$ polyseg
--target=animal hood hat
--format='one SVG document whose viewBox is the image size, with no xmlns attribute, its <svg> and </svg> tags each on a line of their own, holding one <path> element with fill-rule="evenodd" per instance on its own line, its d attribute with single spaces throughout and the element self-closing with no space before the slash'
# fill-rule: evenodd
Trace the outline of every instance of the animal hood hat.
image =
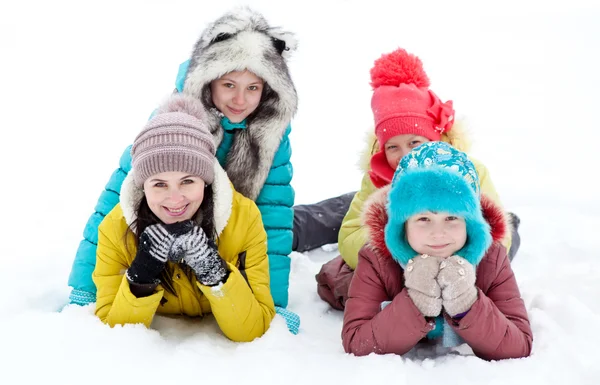
<svg viewBox="0 0 600 385">
<path fill-rule="evenodd" d="M 293 34 L 269 25 L 263 15 L 246 7 L 240 7 L 226 13 L 208 26 L 202 33 L 193 50 L 191 59 L 181 65 L 176 83 L 177 91 L 200 100 L 207 110 L 215 110 L 210 87 L 211 82 L 230 72 L 248 70 L 264 80 L 265 85 L 259 106 L 247 119 L 247 127 L 235 131 L 233 142 L 224 167 L 236 190 L 255 201 L 265 182 L 276 152 L 297 108 L 297 93 L 289 72 L 287 61 L 298 44 Z M 222 142 L 221 115 L 212 113 L 208 115 L 210 128 L 217 146 Z"/>
</svg>

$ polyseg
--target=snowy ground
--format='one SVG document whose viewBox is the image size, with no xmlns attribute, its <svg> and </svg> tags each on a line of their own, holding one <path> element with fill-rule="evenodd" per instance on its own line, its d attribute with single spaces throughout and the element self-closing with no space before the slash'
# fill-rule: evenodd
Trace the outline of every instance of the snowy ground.
<svg viewBox="0 0 600 385">
<path fill-rule="evenodd" d="M 301 334 L 292 336 L 278 316 L 265 337 L 248 344 L 234 344 L 218 334 L 215 323 L 157 317 L 150 331 L 141 326 L 107 328 L 93 314 L 93 307 L 67 307 L 67 277 L 84 224 L 125 146 L 130 143 L 155 106 L 171 91 L 178 64 L 186 58 L 204 25 L 238 2 L 171 1 L 37 2 L 24 0 L 0 5 L 0 103 L 3 107 L 0 161 L 4 183 L 0 193 L 4 207 L 0 235 L 0 384 L 59 383 L 155 383 L 181 380 L 197 383 L 281 383 L 512 384 L 599 384 L 600 372 L 597 360 L 600 343 L 600 210 L 596 160 L 600 125 L 597 117 L 600 83 L 600 8 L 592 3 L 497 3 L 493 9 L 466 2 L 409 2 L 323 0 L 316 5 L 263 1 L 251 2 L 272 22 L 297 32 L 301 45 L 290 66 L 301 99 L 292 137 L 297 203 L 309 203 L 359 188 L 360 174 L 355 166 L 365 133 L 372 124 L 368 70 L 377 56 L 401 46 L 421 57 L 438 96 L 454 100 L 457 111 L 469 120 L 474 138 L 474 154 L 487 165 L 506 207 L 521 216 L 522 247 L 513 265 L 531 318 L 535 344 L 531 358 L 489 363 L 468 355 L 417 352 L 408 358 L 393 356 L 352 357 L 343 353 L 340 336 L 342 316 L 317 298 L 314 276 L 323 262 L 335 256 L 335 248 L 294 255 L 289 308 L 302 316 Z"/>
</svg>

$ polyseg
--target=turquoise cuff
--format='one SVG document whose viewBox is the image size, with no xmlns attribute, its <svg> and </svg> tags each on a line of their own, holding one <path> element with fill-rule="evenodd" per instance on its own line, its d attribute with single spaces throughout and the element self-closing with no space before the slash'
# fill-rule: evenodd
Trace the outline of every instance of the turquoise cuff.
<svg viewBox="0 0 600 385">
<path fill-rule="evenodd" d="M 288 329 L 292 334 L 297 335 L 299 331 L 300 321 L 300 317 L 295 313 L 284 308 L 276 306 L 275 309 L 276 313 L 280 315 L 285 319 Z"/>
<path fill-rule="evenodd" d="M 96 297 L 94 293 L 89 292 L 76 289 L 72 289 L 69 298 L 71 304 L 76 304 L 82 306 L 87 305 L 96 301 Z"/>
</svg>

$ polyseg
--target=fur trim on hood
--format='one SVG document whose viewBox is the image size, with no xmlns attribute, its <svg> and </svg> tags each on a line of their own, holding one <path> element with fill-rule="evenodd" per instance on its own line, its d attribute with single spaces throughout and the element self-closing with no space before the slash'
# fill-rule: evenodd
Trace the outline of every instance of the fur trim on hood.
<svg viewBox="0 0 600 385">
<path fill-rule="evenodd" d="M 382 258 L 390 258 L 392 257 L 385 241 L 385 228 L 389 219 L 387 211 L 389 190 L 392 188 L 389 185 L 374 192 L 365 203 L 364 209 L 362 213 L 362 224 L 366 227 L 368 235 L 368 241 L 367 245 Z M 508 224 L 505 217 L 504 211 L 491 199 L 482 194 L 480 200 L 482 212 L 484 218 L 491 228 L 490 233 L 494 243 L 500 243 L 506 234 Z"/>
<path fill-rule="evenodd" d="M 232 212 L 233 196 L 233 189 L 225 172 L 221 167 L 218 162 L 214 161 L 214 181 L 211 186 L 213 190 L 214 208 L 214 218 L 215 230 L 219 236 L 227 224 Z M 120 195 L 120 203 L 127 225 L 131 226 L 137 217 L 135 209 L 144 196 L 144 192 L 142 188 L 137 187 L 134 182 L 134 176 L 135 172 L 132 168 L 123 182 Z"/>
<path fill-rule="evenodd" d="M 210 86 L 210 82 L 230 72 L 248 70 L 264 80 L 266 84 L 261 101 L 256 111 L 247 118 L 248 124 L 247 129 L 236 131 L 227 159 L 225 169 L 236 190 L 252 200 L 256 200 L 266 180 L 276 152 L 288 126 L 297 109 L 297 93 L 289 72 L 286 60 L 295 49 L 297 44 L 293 34 L 270 26 L 262 15 L 253 11 L 245 6 L 225 14 L 206 28 L 194 48 L 183 86 L 183 93 L 200 100 L 207 110 L 214 110 Z M 218 147 L 222 140 L 223 132 L 220 122 L 221 118 L 220 114 L 210 113 L 208 119 L 208 124 Z"/>
</svg>

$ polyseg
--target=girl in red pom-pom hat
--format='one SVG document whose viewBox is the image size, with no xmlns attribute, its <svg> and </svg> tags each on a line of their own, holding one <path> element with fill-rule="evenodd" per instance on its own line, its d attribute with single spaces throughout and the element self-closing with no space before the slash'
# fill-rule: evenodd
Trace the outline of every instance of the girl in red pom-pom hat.
<svg viewBox="0 0 600 385">
<path fill-rule="evenodd" d="M 378 150 L 371 158 L 370 178 L 375 187 L 379 188 L 389 184 L 400 158 L 416 145 L 431 141 L 440 141 L 443 133 L 451 131 L 454 121 L 454 111 L 452 101 L 442 102 L 436 94 L 429 89 L 430 82 L 423 69 L 421 60 L 402 49 L 398 49 L 392 53 L 384 55 L 376 61 L 374 66 L 371 70 L 371 84 L 374 90 L 371 103 L 375 124 L 375 134 L 378 144 Z M 407 146 L 405 142 L 408 137 L 412 139 Z"/>
</svg>

